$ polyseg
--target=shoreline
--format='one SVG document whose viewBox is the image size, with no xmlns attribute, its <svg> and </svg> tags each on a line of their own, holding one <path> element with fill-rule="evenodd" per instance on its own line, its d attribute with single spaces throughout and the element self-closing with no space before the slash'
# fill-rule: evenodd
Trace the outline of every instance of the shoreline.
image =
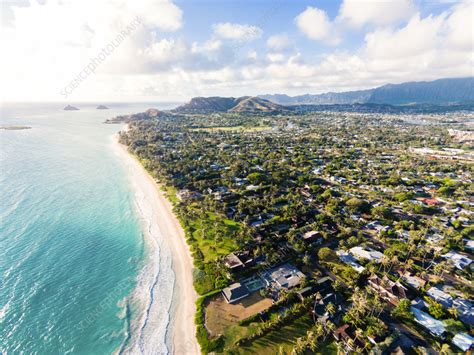
<svg viewBox="0 0 474 355">
<path fill-rule="evenodd" d="M 169 318 L 166 330 L 166 339 L 171 339 L 170 354 L 200 354 L 200 348 L 197 342 L 195 320 L 197 294 L 194 289 L 192 272 L 193 268 L 193 262 L 189 246 L 186 241 L 184 231 L 172 210 L 172 204 L 165 196 L 160 187 L 135 157 L 129 153 L 127 147 L 119 143 L 118 134 L 113 137 L 114 149 L 125 164 L 134 188 L 135 192 L 146 197 L 148 203 L 144 206 L 138 206 L 140 217 L 148 221 L 148 228 L 144 228 L 145 242 L 151 243 L 158 249 L 161 257 L 163 246 L 169 251 L 171 262 L 171 267 L 175 277 L 172 287 L 172 300 L 162 300 L 169 303 Z M 156 323 L 152 318 L 149 323 L 151 323 L 150 327 L 156 326 L 162 328 L 163 324 Z M 143 350 L 148 344 L 137 344 Z M 152 252 L 149 257 L 156 258 L 157 254 Z M 152 264 L 158 262 L 157 260 L 149 260 Z M 144 287 L 139 282 L 136 287 Z M 158 273 L 159 276 L 162 270 L 160 266 Z M 154 293 L 154 289 L 150 288 L 150 293 Z M 159 289 L 156 296 L 160 296 Z M 151 337 L 155 333 L 151 330 Z M 136 290 L 140 293 L 145 290 Z M 142 339 L 142 333 L 140 341 L 147 341 Z M 125 125 L 124 130 L 129 129 Z M 150 304 L 150 308 L 154 305 Z"/>
</svg>

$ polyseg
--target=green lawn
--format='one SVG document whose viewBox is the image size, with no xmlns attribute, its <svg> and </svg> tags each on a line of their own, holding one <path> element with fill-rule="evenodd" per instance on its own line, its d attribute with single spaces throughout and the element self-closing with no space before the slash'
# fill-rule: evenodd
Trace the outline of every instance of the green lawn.
<svg viewBox="0 0 474 355">
<path fill-rule="evenodd" d="M 191 207 L 197 214 L 192 218 L 188 218 L 188 230 L 196 241 L 198 247 L 204 255 L 204 262 L 214 261 L 220 256 L 226 255 L 237 249 L 234 236 L 241 228 L 240 223 L 223 217 L 211 212 L 206 212 L 204 216 L 198 216 L 200 209 L 196 202 Z M 162 186 L 162 190 L 166 193 L 167 198 L 171 201 L 174 206 L 181 201 L 176 197 L 177 189 L 170 186 Z"/>
<path fill-rule="evenodd" d="M 288 354 L 290 354 L 292 350 L 297 338 L 306 336 L 306 332 L 314 325 L 312 318 L 306 314 L 293 322 L 254 341 L 251 345 L 238 348 L 235 353 L 240 354 L 266 354 L 271 355 L 278 354 L 280 347 Z M 236 340 L 251 331 L 255 324 L 251 324 L 249 328 L 237 326 L 231 327 L 227 330 L 225 336 L 227 344 L 232 344 Z M 332 354 L 336 353 L 336 347 L 331 341 L 320 345 L 318 349 L 318 353 L 325 354 Z"/>
<path fill-rule="evenodd" d="M 194 218 L 189 220 L 189 230 L 196 241 L 198 247 L 204 255 L 204 262 L 208 262 L 215 261 L 218 257 L 229 254 L 237 249 L 237 245 L 234 238 L 236 234 L 240 229 L 240 223 L 227 219 L 213 213 L 207 212 L 204 217 Z"/>
<path fill-rule="evenodd" d="M 174 187 L 170 186 L 166 186 L 162 185 L 161 188 L 161 190 L 165 192 L 166 196 L 170 202 L 174 205 L 180 202 L 176 195 L 177 193 L 177 189 Z"/>
</svg>

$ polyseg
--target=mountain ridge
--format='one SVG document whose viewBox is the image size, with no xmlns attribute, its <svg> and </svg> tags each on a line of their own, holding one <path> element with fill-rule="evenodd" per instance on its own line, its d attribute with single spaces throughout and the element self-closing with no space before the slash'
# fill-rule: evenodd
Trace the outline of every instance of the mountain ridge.
<svg viewBox="0 0 474 355">
<path fill-rule="evenodd" d="M 371 103 L 398 105 L 423 104 L 447 104 L 474 101 L 474 77 L 467 77 L 463 78 L 446 78 L 429 81 L 415 81 L 397 84 L 388 84 L 371 89 L 341 92 L 330 92 L 319 94 L 307 94 L 294 96 L 290 96 L 283 94 L 259 95 L 258 97 L 283 105 L 313 105 Z"/>
</svg>

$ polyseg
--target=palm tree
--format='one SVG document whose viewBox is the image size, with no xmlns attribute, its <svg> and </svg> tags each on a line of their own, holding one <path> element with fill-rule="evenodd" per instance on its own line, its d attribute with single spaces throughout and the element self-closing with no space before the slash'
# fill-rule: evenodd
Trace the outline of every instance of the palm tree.
<svg viewBox="0 0 474 355">
<path fill-rule="evenodd" d="M 384 267 L 383 268 L 384 274 L 386 270 L 386 268 L 390 263 L 390 259 L 386 256 L 384 255 L 381 260 L 380 265 Z M 380 272 L 380 268 L 379 266 L 379 270 Z"/>
<path fill-rule="evenodd" d="M 313 351 L 315 351 L 317 347 L 318 343 L 317 338 L 318 338 L 315 332 L 313 331 L 307 331 L 307 338 L 306 342 L 308 347 Z"/>
<path fill-rule="evenodd" d="M 338 355 L 340 354 L 344 354 L 346 353 L 346 349 L 345 344 L 344 344 L 341 342 L 336 342 L 337 352 Z"/>
<path fill-rule="evenodd" d="M 336 309 L 333 303 L 328 303 L 325 308 L 326 308 L 326 310 L 329 314 L 334 315 L 336 311 Z"/>
<path fill-rule="evenodd" d="M 445 343 L 443 344 L 442 345 L 440 349 L 440 354 L 443 355 L 447 355 L 452 354 L 452 351 L 449 345 Z"/>
<path fill-rule="evenodd" d="M 390 260 L 390 267 L 388 271 L 389 274 L 393 267 L 393 266 L 397 265 L 399 262 L 399 260 L 397 256 L 395 254 Z"/>
<path fill-rule="evenodd" d="M 336 328 L 335 324 L 333 322 L 329 321 L 327 321 L 325 326 L 326 326 L 327 331 L 333 333 Z"/>
<path fill-rule="evenodd" d="M 355 348 L 355 344 L 353 339 L 349 338 L 348 340 L 347 338 L 347 344 L 350 349 L 354 349 Z"/>
<path fill-rule="evenodd" d="M 295 355 L 302 354 L 306 347 L 306 343 L 304 338 L 302 337 L 298 337 L 296 341 L 296 343 L 291 353 Z"/>
<path fill-rule="evenodd" d="M 458 309 L 454 307 L 450 307 L 448 310 L 448 312 L 454 317 L 452 318 L 457 318 L 458 316 Z"/>
<path fill-rule="evenodd" d="M 365 313 L 365 311 L 367 308 L 367 298 L 365 293 L 361 292 L 359 288 L 355 288 L 352 297 L 353 305 L 352 303 L 352 308 L 353 308 L 356 315 L 361 316 Z"/>
<path fill-rule="evenodd" d="M 318 338 L 323 335 L 325 335 L 325 330 L 322 324 L 320 323 L 318 323 L 314 328 L 314 333 L 315 331 L 316 338 Z"/>
</svg>

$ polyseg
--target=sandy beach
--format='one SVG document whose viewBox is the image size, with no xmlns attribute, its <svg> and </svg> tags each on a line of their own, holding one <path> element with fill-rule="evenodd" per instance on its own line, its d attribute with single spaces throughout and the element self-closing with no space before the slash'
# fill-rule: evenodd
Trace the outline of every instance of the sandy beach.
<svg viewBox="0 0 474 355">
<path fill-rule="evenodd" d="M 138 161 L 135 157 L 129 154 L 126 147 L 118 143 L 118 134 L 114 139 L 114 149 L 125 164 L 135 189 L 148 200 L 147 204 L 141 207 L 147 209 L 140 212 L 147 217 L 151 225 L 144 229 L 147 237 L 161 240 L 154 240 L 155 244 L 160 244 L 161 249 L 165 247 L 170 250 L 171 266 L 175 276 L 174 284 L 172 288 L 172 300 L 165 300 L 171 304 L 169 325 L 167 332 L 167 339 L 171 339 L 170 352 L 174 354 L 200 354 L 200 349 L 195 336 L 196 330 L 194 319 L 196 310 L 195 303 L 198 294 L 194 291 L 192 274 L 193 264 L 189 247 L 186 242 L 184 232 L 179 222 L 173 213 L 171 204 L 164 195 L 159 186 Z M 169 295 L 160 294 L 160 290 L 156 290 L 157 297 L 164 298 Z M 147 349 L 147 344 L 142 344 L 140 350 Z M 147 350 L 152 351 L 160 351 L 156 349 Z M 162 327 L 163 323 L 156 325 Z"/>
</svg>

